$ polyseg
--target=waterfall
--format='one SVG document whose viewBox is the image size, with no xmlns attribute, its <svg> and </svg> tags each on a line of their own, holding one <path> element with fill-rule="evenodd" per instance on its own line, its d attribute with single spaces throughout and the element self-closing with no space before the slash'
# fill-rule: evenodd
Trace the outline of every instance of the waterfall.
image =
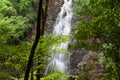
<svg viewBox="0 0 120 80">
<path fill-rule="evenodd" d="M 62 35 L 68 35 L 70 34 L 71 26 L 72 15 L 73 15 L 71 10 L 72 4 L 72 0 L 64 0 L 64 3 L 61 8 L 61 11 L 60 11 L 56 20 L 53 32 L 53 34 L 57 36 Z M 46 74 L 48 69 L 50 69 L 48 68 L 52 66 L 55 71 L 57 71 L 65 73 L 69 73 L 69 66 L 70 62 L 69 59 L 70 55 L 62 53 L 57 54 L 59 53 L 55 53 L 51 55 L 51 60 L 47 68 L 46 72 Z M 68 45 L 69 41 L 65 43 L 62 43 L 57 47 L 54 48 L 61 49 L 62 49 L 62 48 L 66 50 L 68 49 Z"/>
</svg>

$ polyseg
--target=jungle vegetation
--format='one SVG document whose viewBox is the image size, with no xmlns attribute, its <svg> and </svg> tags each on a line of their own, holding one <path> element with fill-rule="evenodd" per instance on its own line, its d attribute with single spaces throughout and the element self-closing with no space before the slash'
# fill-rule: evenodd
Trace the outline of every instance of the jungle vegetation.
<svg viewBox="0 0 120 80">
<path fill-rule="evenodd" d="M 44 35 L 44 27 L 46 26 L 47 10 L 50 0 L 0 0 L 0 80 L 53 80 L 57 80 L 55 79 L 62 80 L 64 76 L 64 78 L 68 78 L 71 76 L 77 80 L 87 80 L 87 79 L 77 76 L 70 75 L 58 72 L 56 72 L 47 76 L 44 76 L 44 72 L 46 68 L 46 64 L 48 61 L 50 54 L 54 52 L 55 51 L 60 51 L 58 50 L 50 50 L 50 47 L 53 46 L 60 44 L 61 42 L 65 42 L 68 40 L 65 38 L 69 36 L 53 36 L 52 34 Z M 77 25 L 72 29 L 73 35 L 71 35 L 71 38 L 75 39 L 75 43 L 70 46 L 69 45 L 70 49 L 77 49 L 84 48 L 87 50 L 96 51 L 100 50 L 100 64 L 105 64 L 105 72 L 103 77 L 96 80 L 120 80 L 120 7 L 120 0 L 74 0 L 73 11 L 76 17 L 77 16 L 81 18 L 81 19 Z M 32 28 L 35 23 L 37 23 L 36 34 L 33 34 L 28 40 L 29 33 L 31 33 Z"/>
</svg>

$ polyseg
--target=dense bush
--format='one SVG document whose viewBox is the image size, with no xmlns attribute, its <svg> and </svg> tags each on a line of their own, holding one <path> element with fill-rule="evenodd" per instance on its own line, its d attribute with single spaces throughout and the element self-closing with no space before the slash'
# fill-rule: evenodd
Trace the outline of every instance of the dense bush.
<svg viewBox="0 0 120 80">
<path fill-rule="evenodd" d="M 120 7 L 120 1 L 118 0 L 75 0 L 77 1 L 75 7 L 75 13 L 79 15 L 81 18 L 82 19 L 78 25 L 77 25 L 75 29 L 74 28 L 75 33 L 74 37 L 76 38 L 76 42 L 75 47 L 79 48 L 84 47 L 87 49 L 92 50 L 100 50 L 103 54 L 104 58 L 105 56 L 104 60 L 107 64 L 106 69 L 105 80 L 119 80 L 120 78 L 120 44 L 120 24 L 120 10 L 119 5 Z"/>
<path fill-rule="evenodd" d="M 28 57 L 29 53 L 28 55 L 31 45 L 31 43 L 28 43 L 26 40 L 27 35 L 29 30 L 32 26 L 32 25 L 35 21 L 36 15 L 36 13 L 31 4 L 32 4 L 32 1 L 28 0 L 29 1 L 24 0 L 20 0 L 19 4 L 18 2 L 17 4 L 16 0 L 0 0 L 0 80 L 12 80 L 9 78 L 19 78 L 23 76 L 25 70 L 26 64 Z M 27 3 L 24 3 L 25 2 Z M 36 10 L 37 12 L 37 9 Z"/>
</svg>

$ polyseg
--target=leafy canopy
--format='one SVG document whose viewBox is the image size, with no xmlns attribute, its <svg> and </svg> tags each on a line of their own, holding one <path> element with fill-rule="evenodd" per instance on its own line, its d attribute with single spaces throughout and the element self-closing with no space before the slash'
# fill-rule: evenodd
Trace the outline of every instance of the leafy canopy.
<svg viewBox="0 0 120 80">
<path fill-rule="evenodd" d="M 76 32 L 75 33 L 74 37 L 76 40 L 76 45 L 75 43 L 74 47 L 79 48 L 83 47 L 90 50 L 100 50 L 103 54 L 107 63 L 106 69 L 105 80 L 119 80 L 120 78 L 120 44 L 120 24 L 120 10 L 119 5 L 120 7 L 120 1 L 118 0 L 76 0 L 76 3 L 74 9 L 75 14 L 79 15 L 81 18 L 81 19 L 78 25 L 72 30 Z"/>
</svg>

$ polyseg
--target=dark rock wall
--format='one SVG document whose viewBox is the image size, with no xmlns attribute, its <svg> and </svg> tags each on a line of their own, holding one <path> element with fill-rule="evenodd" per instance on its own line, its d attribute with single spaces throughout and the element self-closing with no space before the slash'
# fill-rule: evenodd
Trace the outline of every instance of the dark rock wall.
<svg viewBox="0 0 120 80">
<path fill-rule="evenodd" d="M 54 25 L 58 14 L 62 5 L 64 1 L 65 0 L 49 0 L 48 13 L 47 19 L 46 23 L 45 34 L 48 34 L 53 32 Z"/>
<path fill-rule="evenodd" d="M 70 73 L 73 75 L 79 75 L 78 64 L 82 61 L 83 57 L 88 53 L 83 47 L 83 49 L 75 50 L 70 51 L 72 52 L 72 54 L 70 58 Z"/>
</svg>

